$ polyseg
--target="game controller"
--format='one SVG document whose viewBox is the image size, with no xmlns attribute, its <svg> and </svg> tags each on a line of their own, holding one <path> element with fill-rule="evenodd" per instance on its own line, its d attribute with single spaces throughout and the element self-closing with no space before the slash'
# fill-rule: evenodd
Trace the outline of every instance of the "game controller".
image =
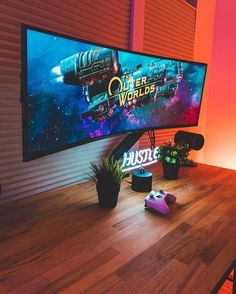
<svg viewBox="0 0 236 294">
<path fill-rule="evenodd" d="M 153 209 L 160 213 L 164 215 L 166 215 L 168 214 L 170 210 L 168 204 L 177 202 L 176 201 L 176 197 L 172 194 L 168 192 L 161 190 L 152 190 L 145 198 L 145 207 Z"/>
</svg>

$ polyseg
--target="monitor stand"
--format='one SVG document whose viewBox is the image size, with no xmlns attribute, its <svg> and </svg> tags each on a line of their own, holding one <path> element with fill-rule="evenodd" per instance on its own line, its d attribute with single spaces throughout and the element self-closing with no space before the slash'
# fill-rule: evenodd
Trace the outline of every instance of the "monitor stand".
<svg viewBox="0 0 236 294">
<path fill-rule="evenodd" d="M 133 132 L 128 134 L 116 147 L 112 152 L 110 156 L 110 159 L 112 156 L 115 160 L 119 160 L 124 154 L 124 152 L 127 152 L 142 136 L 145 132 L 143 131 L 139 132 Z"/>
</svg>

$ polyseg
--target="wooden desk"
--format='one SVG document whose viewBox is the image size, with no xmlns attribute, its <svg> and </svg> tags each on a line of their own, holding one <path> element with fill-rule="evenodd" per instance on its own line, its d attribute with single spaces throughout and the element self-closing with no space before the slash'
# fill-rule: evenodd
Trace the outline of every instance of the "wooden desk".
<svg viewBox="0 0 236 294">
<path fill-rule="evenodd" d="M 1 242 L 0 261 L 0 293 L 104 293 L 120 294 L 129 293 L 190 293 L 209 294 L 215 286 L 236 256 L 236 171 L 204 165 L 200 165 L 196 168 L 181 168 L 179 179 L 171 181 L 163 179 L 160 165 L 154 167 L 154 188 L 161 188 L 174 193 L 177 197 L 177 203 L 171 206 L 171 213 L 164 217 L 150 212 L 144 209 L 144 197 L 147 193 L 139 193 L 131 191 L 129 183 L 123 182 L 118 205 L 114 210 L 103 210 L 98 207 L 94 184 L 87 183 L 44 194 L 0 207 L 0 238 Z"/>
</svg>

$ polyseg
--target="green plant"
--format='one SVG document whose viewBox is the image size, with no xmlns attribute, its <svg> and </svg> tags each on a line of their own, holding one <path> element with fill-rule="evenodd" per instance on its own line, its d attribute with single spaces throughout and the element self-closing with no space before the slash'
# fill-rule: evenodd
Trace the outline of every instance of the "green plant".
<svg viewBox="0 0 236 294">
<path fill-rule="evenodd" d="M 164 142 L 159 148 L 158 152 L 157 157 L 161 162 L 164 162 L 175 165 L 176 166 L 180 166 L 188 159 L 189 151 L 189 146 L 186 144 L 172 144 L 172 140 L 171 139 L 167 142 Z"/>
<path fill-rule="evenodd" d="M 126 172 L 123 172 L 123 168 L 119 161 L 114 159 L 115 158 L 103 158 L 101 162 L 102 163 L 91 162 L 90 165 L 90 171 L 91 171 L 89 175 L 90 179 L 97 184 L 98 183 L 104 183 L 104 185 L 111 184 L 121 184 L 126 175 Z"/>
</svg>

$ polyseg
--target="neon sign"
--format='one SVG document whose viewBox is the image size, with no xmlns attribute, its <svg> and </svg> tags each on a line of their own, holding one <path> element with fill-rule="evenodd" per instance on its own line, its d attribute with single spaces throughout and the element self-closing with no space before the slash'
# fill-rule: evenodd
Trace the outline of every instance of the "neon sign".
<svg viewBox="0 0 236 294">
<path fill-rule="evenodd" d="M 154 163 L 157 162 L 158 159 L 157 158 L 159 147 L 157 147 L 153 149 L 147 148 L 149 149 L 143 149 L 136 151 L 125 152 L 124 154 L 122 166 L 124 167 L 123 171 L 133 170 L 134 169 L 149 165 Z"/>
</svg>

